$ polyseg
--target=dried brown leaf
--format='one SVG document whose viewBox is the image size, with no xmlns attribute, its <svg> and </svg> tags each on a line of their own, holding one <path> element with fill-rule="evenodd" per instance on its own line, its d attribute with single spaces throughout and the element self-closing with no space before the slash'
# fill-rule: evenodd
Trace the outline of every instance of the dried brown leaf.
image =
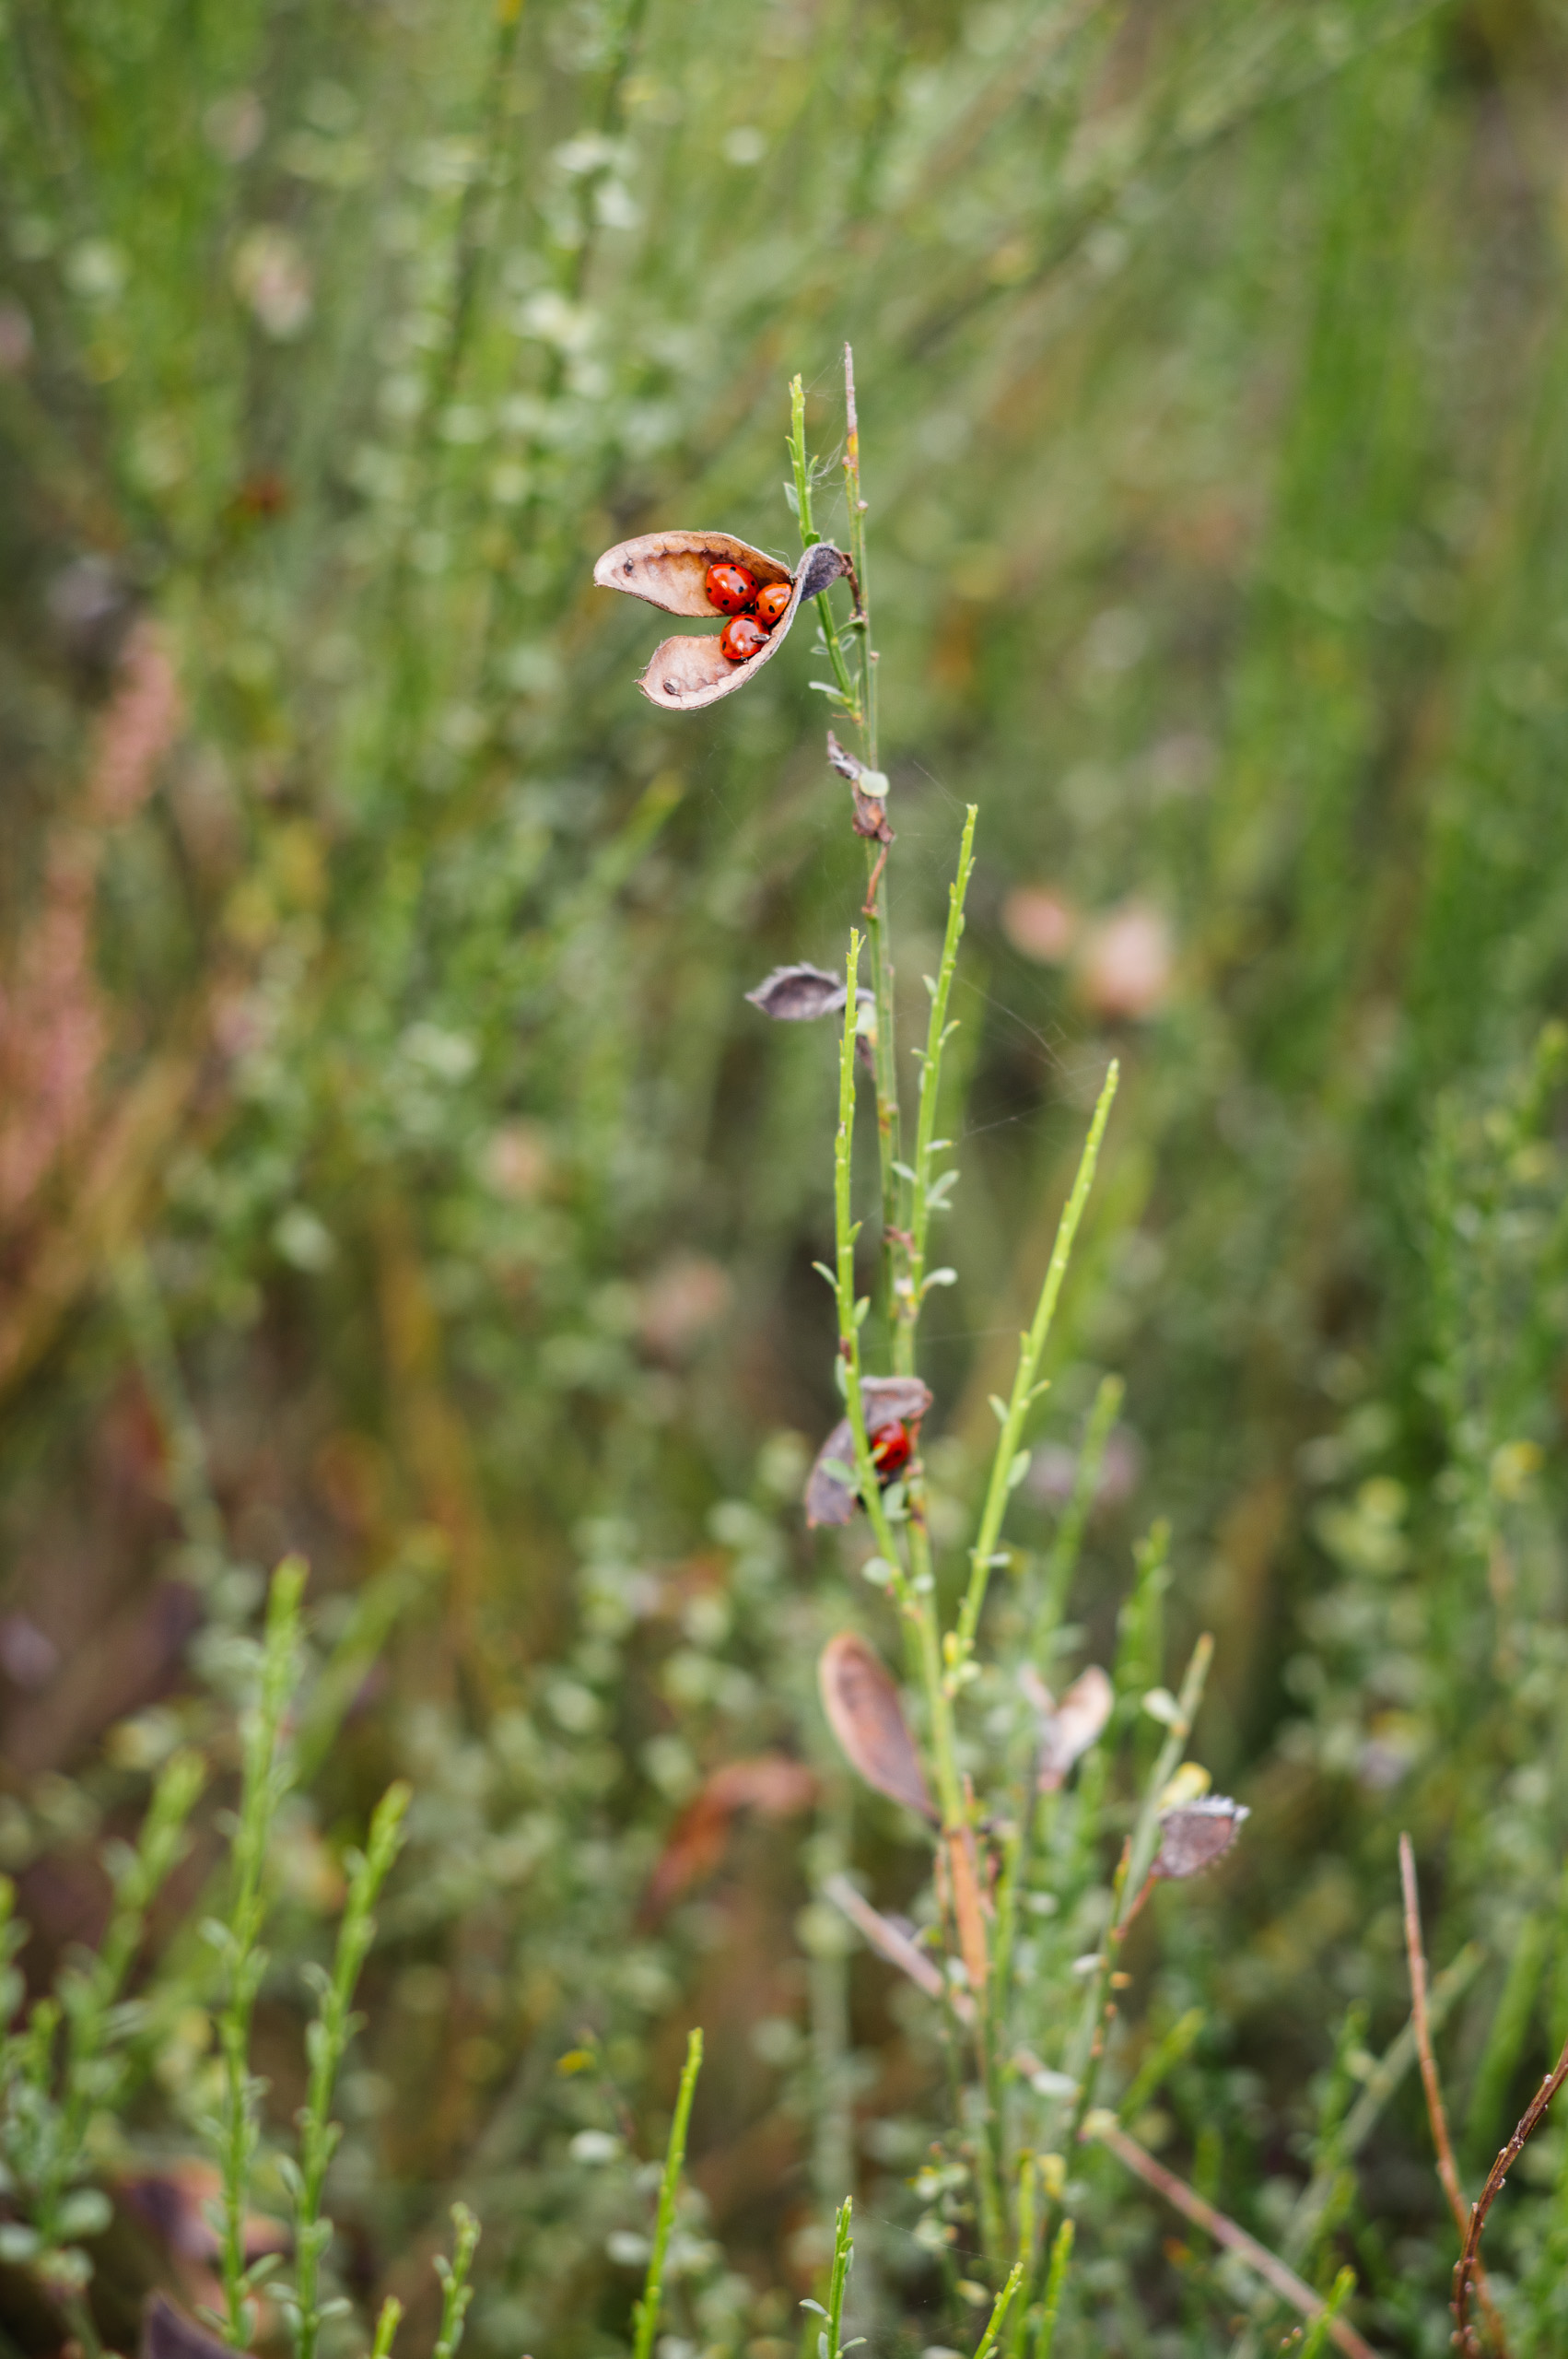
<svg viewBox="0 0 1568 2359">
<path fill-rule="evenodd" d="M 858 1774 L 874 1789 L 934 1823 L 938 1817 L 893 1678 L 871 1645 L 854 1633 L 842 1633 L 828 1642 L 819 1661 L 819 1684 L 825 1712 L 842 1750 Z"/>
<path fill-rule="evenodd" d="M 1153 1879 L 1184 1880 L 1213 1865 L 1231 1848 L 1240 1825 L 1249 1814 L 1247 1808 L 1224 1796 L 1207 1796 L 1162 1813 L 1160 1848 L 1150 1872 Z"/>
<path fill-rule="evenodd" d="M 769 581 L 790 581 L 793 589 L 789 607 L 755 655 L 735 664 L 721 653 L 719 634 L 668 639 L 659 646 L 638 683 L 643 693 L 660 707 L 696 710 L 713 703 L 741 687 L 770 660 L 787 636 L 803 600 L 822 593 L 847 572 L 848 559 L 828 543 L 808 548 L 795 575 L 778 561 L 723 533 L 671 532 L 639 536 L 617 545 L 601 556 L 593 569 L 596 585 L 638 596 L 671 612 L 685 616 L 717 616 L 720 612 L 706 596 L 706 574 L 712 563 L 727 561 L 743 565 L 765 586 Z"/>
<path fill-rule="evenodd" d="M 725 1764 L 713 1773 L 678 1817 L 650 1878 L 638 1914 L 643 1924 L 657 1922 L 676 1897 L 720 1866 L 736 1813 L 748 1806 L 771 1818 L 788 1817 L 807 1809 L 815 1796 L 817 1782 L 810 1768 L 784 1755 L 769 1755 Z"/>
<path fill-rule="evenodd" d="M 853 1432 L 847 1416 L 837 1424 L 821 1447 L 807 1480 L 805 1501 L 808 1526 L 842 1525 L 850 1522 L 859 1498 L 855 1488 L 832 1470 L 834 1463 L 851 1469 L 854 1461 Z M 864 1379 L 860 1389 L 868 1437 L 873 1438 L 887 1426 L 903 1422 L 917 1426 L 931 1406 L 932 1395 L 919 1379 Z"/>
<path fill-rule="evenodd" d="M 1041 1791 L 1058 1790 L 1077 1761 L 1094 1743 L 1106 1724 L 1114 1706 L 1114 1689 L 1104 1670 L 1091 1664 L 1056 1704 L 1036 1676 L 1025 1688 L 1041 1718 L 1041 1740 L 1037 1773 Z"/>
<path fill-rule="evenodd" d="M 847 983 L 842 974 L 837 977 L 806 962 L 775 968 L 755 989 L 744 995 L 747 1001 L 775 1021 L 807 1021 L 844 1009 L 847 998 Z"/>
</svg>

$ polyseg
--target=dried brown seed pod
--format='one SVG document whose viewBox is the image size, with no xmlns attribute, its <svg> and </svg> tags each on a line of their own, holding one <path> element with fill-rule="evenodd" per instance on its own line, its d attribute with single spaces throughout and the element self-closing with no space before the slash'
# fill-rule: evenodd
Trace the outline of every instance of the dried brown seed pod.
<svg viewBox="0 0 1568 2359">
<path fill-rule="evenodd" d="M 743 567 L 761 584 L 790 583 L 790 603 L 759 651 L 743 663 L 732 663 L 721 652 L 718 634 L 672 638 L 660 644 L 638 684 L 649 700 L 665 709 L 696 710 L 714 703 L 743 685 L 770 660 L 787 636 L 803 600 L 819 594 L 848 572 L 848 559 L 828 543 L 818 543 L 804 553 L 799 571 L 725 533 L 674 532 L 641 535 L 612 546 L 594 564 L 596 585 L 626 593 L 681 616 L 717 617 L 722 612 L 708 597 L 706 580 L 710 566 L 727 562 Z"/>
<path fill-rule="evenodd" d="M 1224 1796 L 1207 1796 L 1162 1813 L 1160 1848 L 1150 1872 L 1154 1880 L 1184 1880 L 1213 1865 L 1232 1847 L 1240 1825 L 1249 1814 L 1247 1808 Z"/>
<path fill-rule="evenodd" d="M 807 1021 L 843 1010 L 848 996 L 845 976 L 836 976 L 805 961 L 774 969 L 755 989 L 744 995 L 747 1002 L 776 1021 Z"/>
<path fill-rule="evenodd" d="M 854 1459 L 853 1431 L 848 1416 L 837 1423 L 822 1446 L 809 1475 L 805 1494 L 807 1521 L 810 1526 L 847 1524 L 851 1520 L 858 1499 L 857 1491 L 832 1470 L 834 1463 L 852 1469 Z M 873 1438 L 885 1428 L 900 1424 L 916 1428 L 933 1402 L 930 1390 L 919 1379 L 863 1379 L 861 1395 L 868 1437 Z"/>
<path fill-rule="evenodd" d="M 1030 1665 L 1021 1676 L 1021 1684 L 1041 1720 L 1041 1743 L 1036 1770 L 1041 1791 L 1059 1790 L 1076 1761 L 1094 1743 L 1107 1723 L 1115 1702 L 1111 1681 L 1101 1668 L 1090 1665 L 1056 1703 Z"/>
<path fill-rule="evenodd" d="M 872 1648 L 856 1633 L 842 1633 L 829 1641 L 819 1661 L 819 1685 L 825 1716 L 847 1759 L 866 1783 L 935 1824 L 938 1817 L 893 1678 Z"/>
</svg>

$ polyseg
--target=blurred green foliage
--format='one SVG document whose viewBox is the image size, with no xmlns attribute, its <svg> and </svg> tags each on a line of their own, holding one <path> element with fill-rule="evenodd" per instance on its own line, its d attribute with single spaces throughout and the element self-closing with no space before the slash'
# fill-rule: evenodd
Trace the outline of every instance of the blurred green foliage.
<svg viewBox="0 0 1568 2359">
<path fill-rule="evenodd" d="M 813 1698 L 820 1640 L 850 1611 L 840 1558 L 801 1530 L 805 1457 L 835 1415 L 830 1238 L 834 1060 L 811 1027 L 772 1028 L 741 995 L 778 958 L 836 966 L 861 859 L 822 754 L 803 631 L 744 698 L 685 722 L 638 703 L 651 618 L 588 587 L 597 552 L 653 524 L 718 525 L 785 550 L 784 383 L 800 368 L 830 453 L 853 336 L 895 849 L 905 1015 L 922 1025 L 962 804 L 980 805 L 951 1127 L 961 1178 L 924 1363 L 940 1517 L 969 1496 L 1111 1049 L 1128 1074 L 1054 1349 L 1042 1450 L 1020 1496 L 1026 1544 L 1047 1547 L 1102 1374 L 1128 1383 L 1073 1600 L 1081 1651 L 1107 1660 L 1134 1541 L 1169 1516 L 1169 1582 L 1122 1633 L 1151 1682 L 1177 1678 L 1199 1628 L 1218 1640 L 1199 1746 L 1254 1812 L 1233 1866 L 1152 1907 L 1114 2061 L 1139 2136 L 1325 2289 L 1348 2259 L 1381 2349 L 1445 2350 L 1452 2255 L 1417 2091 L 1407 2077 L 1354 2148 L 1334 2142 L 1406 2010 L 1396 1835 L 1415 1837 L 1436 1967 L 1479 1944 L 1440 2044 L 1471 2187 L 1567 2029 L 1563 25 L 1549 0 L 6 0 L 0 83 L 0 1859 L 32 1932 L 19 1969 L 35 1995 L 110 1915 L 101 1846 L 134 1837 L 182 1746 L 209 1756 L 61 2236 L 81 2235 L 100 2330 L 126 2349 L 155 2276 L 211 2301 L 191 2193 L 220 1999 L 195 1921 L 216 1909 L 263 1570 L 297 1547 L 312 1566 L 298 1781 L 273 1849 L 253 2068 L 269 2083 L 258 2203 L 284 2218 L 278 2137 L 306 2099 L 304 1966 L 330 1963 L 346 1848 L 393 1776 L 415 1787 L 339 2107 L 324 2267 L 363 2321 L 389 2290 L 439 2331 L 431 2261 L 455 2198 L 484 2218 L 469 2334 L 484 2353 L 623 2347 L 688 2025 L 708 2057 L 666 2272 L 663 2358 L 786 2359 L 857 2181 L 851 2322 L 910 2350 L 977 2339 L 985 2316 L 936 2264 L 954 2205 L 930 2012 L 849 1940 L 818 1895 L 851 1850 L 884 1907 L 907 1902 L 919 1857 L 883 1804 L 849 1792 Z M 1095 2154 L 1085 2165 L 1056 2358 L 1220 2349 L 1253 2294 Z M 1519 2353 L 1562 2348 L 1568 2137 L 1549 2125 L 1488 2238 Z M 0 2223 L 0 2314 L 28 2353 L 55 2350 L 56 2307 Z M 786 1791 L 701 1815 L 717 1770 L 756 1755 L 803 1757 L 814 1815 Z"/>
</svg>

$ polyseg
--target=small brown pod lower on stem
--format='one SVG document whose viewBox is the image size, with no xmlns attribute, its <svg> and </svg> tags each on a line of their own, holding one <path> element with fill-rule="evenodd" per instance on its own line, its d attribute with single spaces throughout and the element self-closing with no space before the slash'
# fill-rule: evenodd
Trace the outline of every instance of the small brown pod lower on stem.
<svg viewBox="0 0 1568 2359">
<path fill-rule="evenodd" d="M 829 544 L 818 543 L 804 553 L 798 571 L 726 533 L 673 531 L 639 536 L 614 546 L 595 562 L 595 584 L 636 596 L 675 615 L 716 618 L 723 612 L 708 597 L 707 575 L 713 565 L 727 562 L 745 569 L 761 585 L 789 584 L 789 604 L 756 652 L 739 663 L 723 654 L 718 635 L 670 638 L 657 649 L 638 684 L 650 701 L 666 709 L 699 710 L 736 691 L 770 660 L 788 635 L 803 599 L 819 595 L 848 572 L 848 558 Z"/>
<path fill-rule="evenodd" d="M 848 1760 L 868 1785 L 935 1824 L 938 1816 L 892 1674 L 869 1643 L 855 1633 L 842 1633 L 829 1641 L 819 1661 L 819 1686 L 825 1716 Z"/>
</svg>

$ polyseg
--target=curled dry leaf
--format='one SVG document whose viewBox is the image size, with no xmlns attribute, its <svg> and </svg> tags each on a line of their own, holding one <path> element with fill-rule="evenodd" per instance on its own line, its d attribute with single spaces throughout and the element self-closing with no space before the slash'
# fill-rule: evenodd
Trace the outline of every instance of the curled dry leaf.
<svg viewBox="0 0 1568 2359">
<path fill-rule="evenodd" d="M 775 1021 L 807 1021 L 844 1009 L 847 998 L 847 983 L 842 974 L 837 977 L 804 961 L 774 969 L 756 988 L 744 995 L 747 1001 Z"/>
<path fill-rule="evenodd" d="M 1184 1880 L 1213 1865 L 1231 1848 L 1240 1825 L 1249 1814 L 1247 1808 L 1224 1796 L 1207 1796 L 1162 1813 L 1160 1848 L 1150 1872 L 1154 1880 Z"/>
<path fill-rule="evenodd" d="M 893 1678 L 872 1646 L 855 1633 L 842 1633 L 828 1642 L 819 1661 L 819 1684 L 825 1712 L 845 1755 L 860 1777 L 874 1789 L 934 1823 L 938 1817 Z"/>
<path fill-rule="evenodd" d="M 642 535 L 614 546 L 596 561 L 593 577 L 596 585 L 632 594 L 677 616 L 719 618 L 722 611 L 707 597 L 706 578 L 711 566 L 724 561 L 744 567 L 763 588 L 773 582 L 790 584 L 790 604 L 756 653 L 743 663 L 731 663 L 720 651 L 719 634 L 672 638 L 661 643 L 638 683 L 649 700 L 666 709 L 696 710 L 712 704 L 744 685 L 771 659 L 788 634 L 803 600 L 822 593 L 848 571 L 848 559 L 828 543 L 819 543 L 805 551 L 797 573 L 778 560 L 723 532 L 672 532 Z"/>
<path fill-rule="evenodd" d="M 809 1767 L 785 1755 L 776 1754 L 727 1763 L 713 1773 L 678 1817 L 652 1874 L 638 1912 L 643 1925 L 656 1922 L 681 1894 L 713 1872 L 720 1863 L 734 1818 L 740 1810 L 750 1807 L 767 1818 L 787 1818 L 810 1807 L 818 1785 Z"/>
<path fill-rule="evenodd" d="M 832 1470 L 835 1465 L 852 1468 L 854 1460 L 853 1432 L 848 1416 L 837 1423 L 821 1448 L 809 1475 L 804 1497 L 809 1526 L 848 1524 L 859 1500 L 855 1487 Z M 868 1437 L 872 1438 L 889 1426 L 902 1423 L 916 1428 L 931 1405 L 932 1394 L 919 1379 L 863 1379 L 861 1395 Z"/>
<path fill-rule="evenodd" d="M 1041 1719 L 1041 1743 L 1036 1766 L 1040 1791 L 1059 1790 L 1076 1761 L 1094 1743 L 1107 1723 L 1114 1705 L 1114 1692 L 1110 1679 L 1100 1667 L 1090 1665 L 1068 1689 L 1058 1705 L 1029 1665 L 1020 1682 Z"/>
</svg>

